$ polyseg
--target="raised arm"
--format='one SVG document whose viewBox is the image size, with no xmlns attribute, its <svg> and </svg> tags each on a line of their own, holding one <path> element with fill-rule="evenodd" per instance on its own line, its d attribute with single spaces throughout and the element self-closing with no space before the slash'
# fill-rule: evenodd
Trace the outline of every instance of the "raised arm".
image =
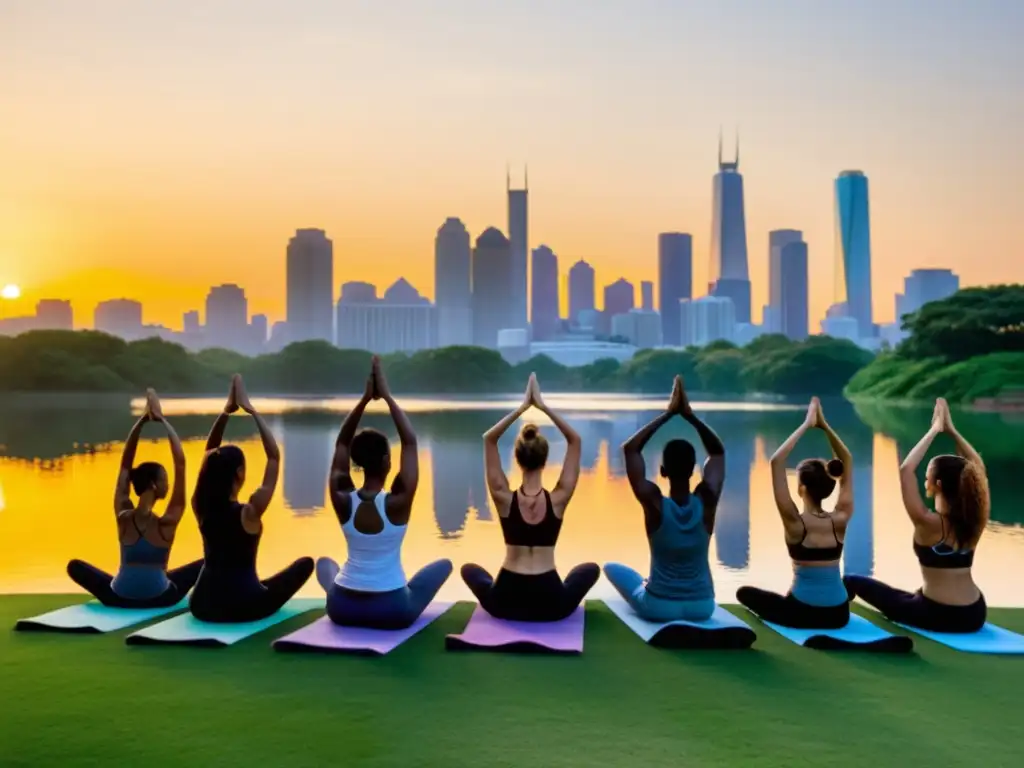
<svg viewBox="0 0 1024 768">
<path fill-rule="evenodd" d="M 263 445 L 266 458 L 266 466 L 261 484 L 253 493 L 243 510 L 243 524 L 246 520 L 256 524 L 267 509 L 275 491 L 280 469 L 280 453 L 276 440 L 263 418 L 254 408 L 245 390 L 241 377 L 236 375 L 234 389 L 237 405 L 254 419 Z"/>
<path fill-rule="evenodd" d="M 777 450 L 770 459 L 770 464 L 774 499 L 788 537 L 795 538 L 801 536 L 803 531 L 799 510 L 793 500 L 789 488 L 787 477 L 787 459 L 803 435 L 816 424 L 820 407 L 818 399 L 813 397 L 804 422 Z"/>
<path fill-rule="evenodd" d="M 144 424 L 151 419 L 148 407 L 133 426 L 125 442 L 115 488 L 114 503 L 114 509 L 115 515 L 134 508 L 130 493 L 131 489 L 130 480 L 131 471 L 134 465 L 138 444 Z"/>
<path fill-rule="evenodd" d="M 227 399 L 224 408 L 215 421 L 208 436 L 205 451 L 208 452 L 217 448 L 221 445 L 229 416 L 237 411 L 239 407 L 238 402 L 238 396 L 236 390 L 237 382 L 241 381 L 241 377 L 237 373 L 232 379 Z"/>
<path fill-rule="evenodd" d="M 378 357 L 374 356 L 373 361 L 372 379 L 374 391 L 386 403 L 398 433 L 401 447 L 399 476 L 402 481 L 394 486 L 388 497 L 388 501 L 395 509 L 410 510 L 417 489 L 419 476 L 417 439 L 411 423 L 407 415 L 392 396 Z"/>
<path fill-rule="evenodd" d="M 361 398 L 343 421 L 336 441 L 335 450 L 329 477 L 329 492 L 336 512 L 348 514 L 349 494 L 355 487 L 351 478 L 350 447 L 366 407 L 374 395 L 374 378 L 372 372 L 367 378 L 365 390 Z"/>
<path fill-rule="evenodd" d="M 968 461 L 977 465 L 984 470 L 984 463 L 980 454 L 971 445 L 958 431 L 953 423 L 949 407 L 945 399 L 940 398 L 938 402 L 941 403 L 943 413 L 942 430 L 945 432 L 954 440 L 958 454 Z"/>
<path fill-rule="evenodd" d="M 486 480 L 491 497 L 501 515 L 507 514 L 512 498 L 512 492 L 509 486 L 508 480 L 503 468 L 498 448 L 498 442 L 501 437 L 523 414 L 530 407 L 532 394 L 531 389 L 532 384 L 528 384 L 522 404 L 515 410 L 508 414 L 500 420 L 483 435 Z"/>
<path fill-rule="evenodd" d="M 706 522 L 713 525 L 714 513 L 722 492 L 725 476 L 725 450 L 721 439 L 708 425 L 695 415 L 689 402 L 681 377 L 677 377 L 681 395 L 680 414 L 697 432 L 707 456 L 702 469 L 702 479 L 697 488 L 705 505 Z"/>
<path fill-rule="evenodd" d="M 148 389 L 147 394 L 148 409 L 153 420 L 163 425 L 167 433 L 172 455 L 174 477 L 166 509 L 160 519 L 161 525 L 170 528 L 176 527 L 184 514 L 186 503 L 186 459 L 180 439 L 175 430 L 163 415 L 159 400 L 154 390 Z"/>
<path fill-rule="evenodd" d="M 825 419 L 819 403 L 816 426 L 825 433 L 835 458 L 842 462 L 843 468 L 843 474 L 838 478 L 839 493 L 834 508 L 834 513 L 841 522 L 847 522 L 854 512 L 853 495 L 853 457 L 849 450 Z"/>
<path fill-rule="evenodd" d="M 902 498 L 907 513 L 914 525 L 928 525 L 932 520 L 931 514 L 921 495 L 919 482 L 916 473 L 918 467 L 926 455 L 936 437 L 942 432 L 945 419 L 945 401 L 940 399 L 936 402 L 931 425 L 928 431 L 906 457 L 900 467 L 900 485 Z"/>
<path fill-rule="evenodd" d="M 531 375 L 528 390 L 531 394 L 531 404 L 546 415 L 554 424 L 566 440 L 567 448 L 559 479 L 550 494 L 552 505 L 556 513 L 562 513 L 575 492 L 580 473 L 581 453 L 581 439 L 578 433 L 558 414 L 543 401 L 539 385 L 535 375 Z"/>
</svg>

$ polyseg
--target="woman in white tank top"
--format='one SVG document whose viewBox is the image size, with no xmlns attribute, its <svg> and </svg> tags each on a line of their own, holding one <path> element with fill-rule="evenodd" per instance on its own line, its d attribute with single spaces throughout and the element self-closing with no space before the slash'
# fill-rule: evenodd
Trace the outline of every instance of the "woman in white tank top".
<svg viewBox="0 0 1024 768">
<path fill-rule="evenodd" d="M 416 438 L 408 418 L 391 395 L 376 355 L 363 396 L 343 422 L 337 441 L 329 482 L 330 497 L 347 543 L 348 557 L 342 565 L 329 558 L 321 558 L 317 563 L 318 580 L 327 593 L 327 614 L 336 624 L 381 629 L 403 629 L 412 625 L 428 605 L 452 572 L 451 560 L 439 560 L 423 568 L 407 581 L 401 562 L 401 551 L 418 482 L 418 459 Z M 389 493 L 384 490 L 391 467 L 389 440 L 383 433 L 372 429 L 355 432 L 370 399 L 382 399 L 388 406 L 401 442 L 400 468 Z M 350 461 L 363 469 L 363 487 L 357 490 L 352 480 Z"/>
</svg>

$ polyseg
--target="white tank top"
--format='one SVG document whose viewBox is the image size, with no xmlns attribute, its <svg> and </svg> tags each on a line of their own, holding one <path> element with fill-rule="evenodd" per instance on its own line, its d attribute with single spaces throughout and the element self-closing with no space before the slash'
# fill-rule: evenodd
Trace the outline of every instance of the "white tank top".
<svg viewBox="0 0 1024 768">
<path fill-rule="evenodd" d="M 401 548 L 408 526 L 396 526 L 389 521 L 385 509 L 387 492 L 379 492 L 374 499 L 374 504 L 384 528 L 377 534 L 362 533 L 355 528 L 356 511 L 364 501 L 354 490 L 350 495 L 351 514 L 342 527 L 348 548 L 348 557 L 334 580 L 337 585 L 350 590 L 364 592 L 387 592 L 403 588 L 408 585 L 401 561 Z"/>
</svg>

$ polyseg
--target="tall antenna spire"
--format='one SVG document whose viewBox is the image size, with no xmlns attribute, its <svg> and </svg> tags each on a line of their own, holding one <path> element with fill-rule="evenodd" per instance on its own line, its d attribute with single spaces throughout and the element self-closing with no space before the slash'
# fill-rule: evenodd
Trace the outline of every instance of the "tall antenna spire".
<svg viewBox="0 0 1024 768">
<path fill-rule="evenodd" d="M 718 163 L 720 167 L 722 165 L 723 139 L 722 127 L 720 126 L 719 134 L 718 147 Z"/>
<path fill-rule="evenodd" d="M 524 163 L 524 191 L 528 191 L 528 166 Z"/>
<path fill-rule="evenodd" d="M 740 150 L 739 133 L 737 128 L 736 138 L 735 161 L 736 168 L 738 169 L 740 157 Z"/>
<path fill-rule="evenodd" d="M 506 190 L 509 191 L 511 190 L 510 164 L 508 162 L 506 165 Z"/>
</svg>

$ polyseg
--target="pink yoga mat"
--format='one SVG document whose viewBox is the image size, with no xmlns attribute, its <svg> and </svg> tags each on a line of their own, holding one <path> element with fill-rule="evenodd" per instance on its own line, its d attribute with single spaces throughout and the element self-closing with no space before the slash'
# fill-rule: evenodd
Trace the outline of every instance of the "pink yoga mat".
<svg viewBox="0 0 1024 768">
<path fill-rule="evenodd" d="M 393 650 L 439 617 L 451 607 L 452 603 L 431 603 L 413 625 L 403 630 L 380 630 L 340 626 L 335 624 L 326 616 L 272 643 L 275 650 L 290 651 L 322 651 L 379 656 L 384 655 Z"/>
<path fill-rule="evenodd" d="M 446 636 L 446 646 L 447 650 L 482 650 L 566 654 L 579 654 L 583 652 L 584 629 L 584 608 L 580 607 L 566 619 L 556 622 L 523 622 L 507 621 L 494 618 L 478 605 L 464 631 L 460 634 Z"/>
</svg>

